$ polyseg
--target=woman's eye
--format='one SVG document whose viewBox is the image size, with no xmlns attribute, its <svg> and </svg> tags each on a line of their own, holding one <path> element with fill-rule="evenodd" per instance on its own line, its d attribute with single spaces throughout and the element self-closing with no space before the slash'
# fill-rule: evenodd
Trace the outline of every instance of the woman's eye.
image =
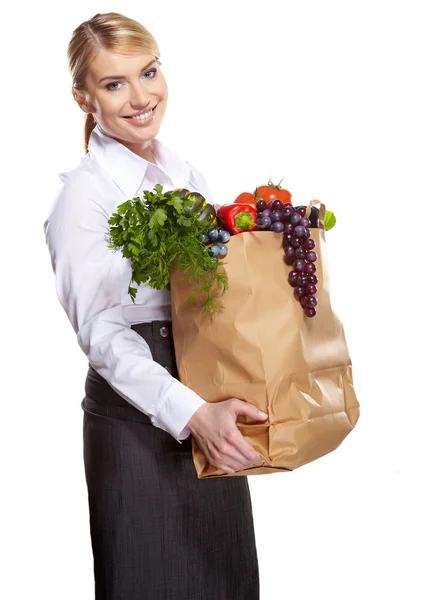
<svg viewBox="0 0 446 600">
<path fill-rule="evenodd" d="M 155 76 L 157 72 L 157 70 L 158 69 L 155 68 L 151 69 L 144 74 L 151 73 L 155 74 L 153 75 Z"/>
<path fill-rule="evenodd" d="M 120 84 L 120 82 L 113 82 L 105 86 L 108 91 L 113 91 L 119 89 L 118 87 L 112 87 Z M 154 68 L 149 70 L 143 75 L 146 75 L 150 73 L 153 73 L 153 77 L 148 77 L 146 78 L 150 79 L 154 78 L 157 72 L 157 70 L 158 69 Z"/>
</svg>

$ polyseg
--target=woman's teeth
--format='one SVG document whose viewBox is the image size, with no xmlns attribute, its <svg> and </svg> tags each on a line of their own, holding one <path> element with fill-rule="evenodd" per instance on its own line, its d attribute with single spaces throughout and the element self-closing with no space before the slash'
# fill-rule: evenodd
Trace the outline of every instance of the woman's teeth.
<svg viewBox="0 0 446 600">
<path fill-rule="evenodd" d="M 152 113 L 153 112 L 152 109 L 151 110 L 141 115 L 134 116 L 128 117 L 132 119 L 143 120 L 147 119 Z"/>
</svg>

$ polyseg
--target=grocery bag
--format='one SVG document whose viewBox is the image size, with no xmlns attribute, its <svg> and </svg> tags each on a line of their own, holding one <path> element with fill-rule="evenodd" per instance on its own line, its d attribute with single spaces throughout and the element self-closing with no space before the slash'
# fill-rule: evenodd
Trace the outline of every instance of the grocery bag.
<svg viewBox="0 0 446 600">
<path fill-rule="evenodd" d="M 317 297 L 316 316 L 307 318 L 287 279 L 292 268 L 283 261 L 283 234 L 270 231 L 251 231 L 233 235 L 227 243 L 228 252 L 219 268 L 227 274 L 228 290 L 216 300 L 224 307 L 212 317 L 202 309 L 203 297 L 198 294 L 193 302 L 188 301 L 194 286 L 179 269 L 172 272 L 170 278 L 173 336 L 180 381 L 210 403 L 234 398 L 247 401 L 269 415 L 266 421 L 248 423 L 243 415 L 238 416 L 237 426 L 244 437 L 262 458 L 264 463 L 228 474 L 209 463 L 192 437 L 192 455 L 198 478 L 263 474 L 290 471 L 317 459 L 336 449 L 355 426 L 359 417 L 359 405 L 353 385 L 352 365 L 343 326 L 330 304 L 328 263 L 324 224 L 325 205 L 318 200 L 312 200 L 307 207 L 306 217 L 314 204 L 320 203 L 318 226 L 310 229 L 316 252 Z"/>
</svg>

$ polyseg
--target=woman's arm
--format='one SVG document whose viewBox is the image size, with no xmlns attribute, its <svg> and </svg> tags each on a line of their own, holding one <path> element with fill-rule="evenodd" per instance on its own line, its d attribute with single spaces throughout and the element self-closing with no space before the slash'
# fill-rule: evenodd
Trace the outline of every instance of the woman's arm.
<svg viewBox="0 0 446 600">
<path fill-rule="evenodd" d="M 94 175 L 87 170 L 79 169 L 69 175 L 59 190 L 51 212 L 44 224 L 44 230 L 56 279 L 56 293 L 77 335 L 78 342 L 94 369 L 109 383 L 112 388 L 131 404 L 150 417 L 152 424 L 170 433 L 179 442 L 191 433 L 185 426 L 191 417 L 206 401 L 170 375 L 164 367 L 154 361 L 148 345 L 131 326 L 124 316 L 121 300 L 122 289 L 129 284 L 131 274 L 128 259 L 123 258 L 121 253 L 109 249 L 104 237 L 108 231 L 108 211 L 104 209 L 103 195 Z"/>
</svg>

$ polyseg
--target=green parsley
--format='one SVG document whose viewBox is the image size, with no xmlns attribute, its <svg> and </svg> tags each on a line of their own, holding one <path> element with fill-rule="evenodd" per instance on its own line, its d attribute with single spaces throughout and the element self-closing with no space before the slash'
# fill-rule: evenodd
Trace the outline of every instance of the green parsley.
<svg viewBox="0 0 446 600">
<path fill-rule="evenodd" d="M 215 301 L 215 289 L 220 290 L 220 296 L 228 289 L 227 275 L 217 270 L 218 266 L 226 264 L 208 254 L 206 245 L 199 240 L 198 236 L 210 228 L 210 221 L 198 219 L 200 213 L 191 212 L 193 202 L 172 192 L 163 192 L 162 185 L 156 184 L 153 191 L 143 190 L 144 198 L 136 197 L 119 205 L 108 221 L 110 225 L 106 238 L 109 248 L 122 251 L 123 256 L 131 260 L 132 276 L 127 290 L 134 303 L 138 288 L 130 286 L 133 282 L 139 285 L 144 283 L 155 289 L 169 288 L 170 272 L 177 268 L 181 269 L 187 276 L 188 281 L 197 283 L 198 287 L 192 290 L 189 301 L 195 300 L 197 292 L 206 294 L 203 309 L 213 316 L 222 306 Z"/>
</svg>

